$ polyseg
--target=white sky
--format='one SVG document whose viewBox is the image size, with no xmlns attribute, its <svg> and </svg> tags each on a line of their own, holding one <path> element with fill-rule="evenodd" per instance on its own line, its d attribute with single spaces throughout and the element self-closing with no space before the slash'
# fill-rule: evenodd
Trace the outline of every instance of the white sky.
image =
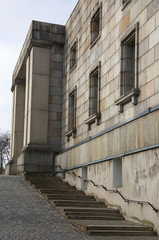
<svg viewBox="0 0 159 240">
<path fill-rule="evenodd" d="M 0 0 L 0 131 L 10 131 L 11 129 L 12 94 L 10 90 L 11 89 L 12 75 L 15 66 L 18 59 L 19 55 L 21 49 L 32 20 L 34 20 L 52 23 L 65 25 L 78 0 Z"/>
</svg>

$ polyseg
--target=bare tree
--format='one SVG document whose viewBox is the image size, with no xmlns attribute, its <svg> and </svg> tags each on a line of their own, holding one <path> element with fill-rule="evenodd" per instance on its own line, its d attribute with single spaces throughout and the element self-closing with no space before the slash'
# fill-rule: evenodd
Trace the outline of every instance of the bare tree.
<svg viewBox="0 0 159 240">
<path fill-rule="evenodd" d="M 3 173 L 5 166 L 9 160 L 10 154 L 10 136 L 9 132 L 0 132 L 0 173 Z"/>
</svg>

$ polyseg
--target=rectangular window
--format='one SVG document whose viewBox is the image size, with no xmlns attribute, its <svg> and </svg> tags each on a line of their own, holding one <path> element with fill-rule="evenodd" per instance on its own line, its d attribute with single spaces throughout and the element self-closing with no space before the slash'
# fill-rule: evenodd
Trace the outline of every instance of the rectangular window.
<svg viewBox="0 0 159 240">
<path fill-rule="evenodd" d="M 119 107 L 119 111 L 123 113 L 123 105 L 130 101 L 135 105 L 137 104 L 137 98 L 139 94 L 138 83 L 138 34 L 139 24 L 137 23 L 135 27 L 121 42 L 121 62 L 120 83 L 120 97 L 115 102 Z"/>
<path fill-rule="evenodd" d="M 75 92 L 73 91 L 69 96 L 69 113 L 68 126 L 68 130 L 70 130 L 74 129 L 75 123 Z"/>
<path fill-rule="evenodd" d="M 70 70 L 71 70 L 76 66 L 77 62 L 77 40 L 71 48 L 70 51 Z"/>
<path fill-rule="evenodd" d="M 90 90 L 89 97 L 89 116 L 91 116 L 97 113 L 98 96 L 98 66 L 90 75 L 90 85 L 89 92 Z"/>
<path fill-rule="evenodd" d="M 77 88 L 75 87 L 73 91 L 70 92 L 69 97 L 69 104 L 68 111 L 69 109 L 68 116 L 68 130 L 65 135 L 68 137 L 68 141 L 70 136 L 71 136 L 75 137 L 76 129 L 76 94 Z"/>
<path fill-rule="evenodd" d="M 101 4 L 100 6 L 93 16 L 91 20 L 91 44 L 92 45 L 97 41 L 100 36 L 101 30 L 101 21 L 102 9 Z"/>
<path fill-rule="evenodd" d="M 90 128 L 90 124 L 96 121 L 97 121 L 97 125 L 99 125 L 100 113 L 100 90 L 101 66 L 101 62 L 99 62 L 98 66 L 90 73 L 89 84 L 89 116 L 87 120 L 85 122 Z"/>
<path fill-rule="evenodd" d="M 123 95 L 127 93 L 132 90 L 135 86 L 135 32 L 133 31 L 130 36 L 121 43 L 121 81 L 121 95 Z"/>
</svg>

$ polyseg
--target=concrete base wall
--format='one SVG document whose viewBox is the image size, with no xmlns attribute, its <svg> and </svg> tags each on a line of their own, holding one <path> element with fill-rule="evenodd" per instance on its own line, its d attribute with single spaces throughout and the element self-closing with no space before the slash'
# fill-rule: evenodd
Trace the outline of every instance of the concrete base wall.
<svg viewBox="0 0 159 240">
<path fill-rule="evenodd" d="M 15 159 L 11 160 L 11 161 L 7 163 L 5 170 L 5 175 L 16 175 L 17 173 L 17 163 L 16 159 Z"/>
<path fill-rule="evenodd" d="M 105 201 L 106 205 L 112 208 L 119 209 L 125 218 L 131 221 L 136 222 L 142 223 L 153 227 L 155 231 L 159 234 L 159 212 L 155 212 L 151 206 L 147 204 L 139 204 L 136 202 L 125 202 L 119 194 L 104 190 L 101 185 L 105 186 L 109 190 L 117 190 L 127 199 L 132 200 L 149 202 L 155 207 L 159 210 L 159 201 L 158 203 L 159 195 L 159 164 L 158 160 L 159 152 L 159 148 L 150 150 L 135 154 L 123 157 L 122 160 L 122 165 L 118 168 L 123 170 L 118 172 L 118 174 L 114 170 L 114 164 L 117 160 L 121 164 L 121 159 L 115 159 L 87 166 L 87 176 L 82 176 L 82 168 L 78 168 L 67 172 L 65 177 L 67 181 L 78 189 L 82 189 L 83 177 L 88 178 L 85 180 L 92 180 L 96 184 L 101 186 L 97 187 L 90 182 L 88 182 L 85 191 L 89 195 L 94 195 L 98 199 Z M 118 175 L 119 173 L 119 180 L 122 178 L 121 187 L 114 187 L 114 175 Z"/>
<path fill-rule="evenodd" d="M 26 147 L 28 148 L 23 149 L 19 156 L 11 161 L 6 165 L 5 174 L 6 175 L 20 175 L 28 173 L 53 173 L 54 161 L 54 154 L 52 150 L 47 146 L 43 145 L 33 145 L 31 146 Z"/>
<path fill-rule="evenodd" d="M 52 173 L 53 169 L 53 152 L 46 146 L 40 147 L 36 146 L 33 147 L 28 147 L 22 151 L 17 160 L 17 174 L 28 173 Z"/>
</svg>

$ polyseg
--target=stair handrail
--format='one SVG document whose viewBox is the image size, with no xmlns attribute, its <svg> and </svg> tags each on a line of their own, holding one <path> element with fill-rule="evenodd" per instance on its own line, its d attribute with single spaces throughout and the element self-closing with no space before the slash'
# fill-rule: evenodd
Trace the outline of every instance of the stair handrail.
<svg viewBox="0 0 159 240">
<path fill-rule="evenodd" d="M 61 169 L 63 168 L 59 165 L 56 165 L 55 168 L 59 167 L 64 173 L 64 171 L 68 173 L 68 174 L 72 174 L 76 177 L 81 179 L 83 178 L 79 175 L 78 175 L 74 172 L 69 172 L 69 170 L 67 170 Z"/>
<path fill-rule="evenodd" d="M 69 172 L 67 171 L 68 174 L 72 174 L 76 177 L 81 179 L 83 178 L 79 175 L 78 175 L 74 172 Z"/>
<path fill-rule="evenodd" d="M 65 170 L 60 166 L 62 165 L 55 165 L 55 168 L 59 168 L 63 171 Z"/>
<path fill-rule="evenodd" d="M 146 204 L 152 207 L 152 208 L 156 213 L 159 212 L 159 208 L 158 210 L 154 205 L 149 202 L 145 201 L 133 200 L 125 198 L 123 194 L 118 190 L 109 189 L 103 185 L 99 185 L 94 183 L 94 181 L 90 180 L 84 180 L 84 182 L 90 182 L 96 187 L 101 187 L 106 191 L 119 194 L 119 195 L 124 201 L 128 203 L 131 202 L 137 203 L 141 205 Z"/>
<path fill-rule="evenodd" d="M 152 203 L 146 201 L 134 200 L 129 199 L 125 198 L 123 194 L 117 189 L 108 189 L 106 186 L 97 184 L 92 180 L 84 180 L 84 182 L 88 182 L 86 183 L 90 182 L 96 187 L 102 187 L 105 191 L 119 194 L 119 195 L 124 201 L 128 203 L 131 202 L 137 203 L 141 205 L 147 204 L 148 205 L 157 213 L 159 212 L 159 208 L 158 210 Z M 60 165 L 56 165 L 55 168 L 59 167 L 60 168 L 62 172 L 67 172 L 68 174 L 72 174 L 76 177 L 82 179 L 82 177 L 78 175 L 74 172 L 73 171 L 69 172 L 69 168 L 68 170 L 63 169 Z"/>
</svg>

